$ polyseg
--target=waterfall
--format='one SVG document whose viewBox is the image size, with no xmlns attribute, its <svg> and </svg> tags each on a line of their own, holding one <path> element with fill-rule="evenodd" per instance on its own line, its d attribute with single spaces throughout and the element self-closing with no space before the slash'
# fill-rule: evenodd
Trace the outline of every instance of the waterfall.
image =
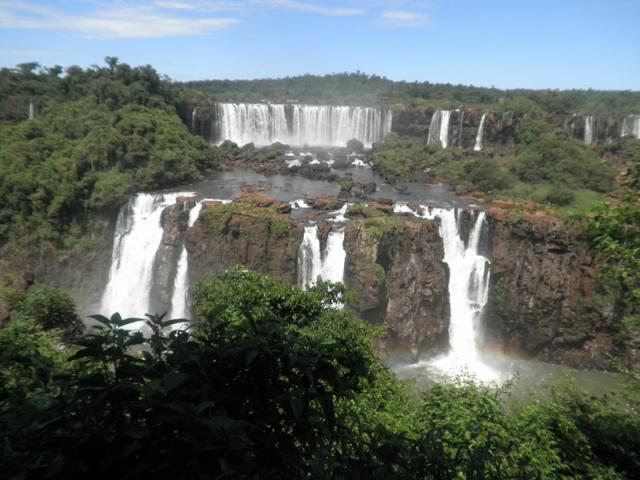
<svg viewBox="0 0 640 480">
<path fill-rule="evenodd" d="M 220 141 L 230 140 L 240 145 L 251 143 L 261 146 L 279 142 L 295 146 L 345 146 L 348 141 L 355 138 L 369 148 L 376 142 L 381 142 L 391 130 L 392 112 L 375 108 L 355 106 L 329 106 L 269 104 L 221 103 L 218 107 L 217 121 Z"/>
<path fill-rule="evenodd" d="M 464 110 L 461 110 L 460 116 L 459 129 L 459 139 L 458 146 L 461 150 L 463 147 L 463 134 L 464 114 Z"/>
<path fill-rule="evenodd" d="M 121 208 L 117 219 L 109 278 L 101 302 L 101 311 L 107 316 L 117 311 L 124 317 L 132 316 L 141 317 L 146 313 L 150 313 L 150 295 L 154 274 L 154 260 L 163 235 L 163 228 L 161 224 L 161 215 L 165 208 L 176 203 L 178 197 L 194 195 L 191 193 L 177 192 L 168 194 L 156 195 L 141 193 L 131 198 L 127 204 Z"/>
<path fill-rule="evenodd" d="M 585 146 L 586 145 L 591 145 L 593 142 L 593 133 L 594 117 L 592 116 L 585 116 L 584 139 Z"/>
<path fill-rule="evenodd" d="M 194 133 L 196 132 L 196 121 L 197 111 L 197 107 L 194 107 L 192 111 L 191 118 L 191 132 Z"/>
<path fill-rule="evenodd" d="M 640 114 L 632 114 L 626 116 L 623 121 L 622 129 L 621 133 L 621 137 L 632 136 L 636 138 L 640 138 Z"/>
<path fill-rule="evenodd" d="M 422 213 L 411 210 L 406 204 L 399 203 L 394 206 L 395 213 L 411 213 L 421 218 L 432 219 L 438 218 L 440 222 L 439 232 L 444 244 L 444 262 L 449 266 L 449 282 L 448 286 L 450 310 L 449 336 L 450 348 L 448 354 L 429 361 L 430 365 L 447 374 L 458 374 L 465 370 L 483 381 L 492 381 L 500 379 L 497 372 L 482 361 L 478 347 L 478 341 L 483 311 L 488 300 L 489 282 L 489 260 L 479 253 L 479 243 L 482 232 L 486 225 L 484 212 L 478 211 L 466 245 L 460 233 L 458 218 L 461 212 L 454 209 L 446 209 L 422 207 Z"/>
<path fill-rule="evenodd" d="M 176 276 L 175 276 L 171 301 L 171 309 L 166 319 L 191 319 L 191 314 L 188 305 L 189 286 L 188 275 L 189 264 L 188 259 L 188 253 L 185 245 L 183 244 L 177 266 Z M 204 202 L 211 202 L 230 203 L 232 200 L 204 199 L 197 202 L 195 206 L 189 210 L 188 229 L 194 225 L 198 218 Z"/>
<path fill-rule="evenodd" d="M 312 286 L 320 275 L 321 269 L 321 260 L 320 243 L 318 235 L 318 228 L 316 224 L 305 226 L 303 239 L 298 256 L 298 282 L 300 287 L 304 289 L 308 286 Z"/>
<path fill-rule="evenodd" d="M 430 144 L 439 141 L 443 148 L 447 148 L 449 137 L 449 127 L 451 112 L 450 110 L 437 110 L 433 115 L 430 124 L 428 134 L 427 143 Z"/>
<path fill-rule="evenodd" d="M 304 289 L 315 284 L 318 279 L 335 282 L 343 282 L 346 253 L 343 246 L 344 240 L 344 227 L 340 227 L 329 232 L 325 249 L 321 253 L 318 228 L 316 224 L 306 225 L 303 238 L 298 255 L 298 278 L 299 286 Z"/>
<path fill-rule="evenodd" d="M 486 113 L 484 113 L 481 118 L 480 124 L 477 133 L 475 141 L 474 150 L 475 151 L 482 151 L 483 147 L 483 138 L 484 126 L 486 117 Z"/>
<path fill-rule="evenodd" d="M 187 300 L 188 290 L 188 253 L 184 244 L 178 261 L 171 302 L 171 309 L 166 319 L 181 318 L 190 319 L 190 314 Z M 188 228 L 192 227 L 197 220 L 202 207 L 202 200 L 189 210 Z"/>
<path fill-rule="evenodd" d="M 314 223 L 305 226 L 304 236 L 298 254 L 298 285 L 304 289 L 315 284 L 318 279 L 334 282 L 343 282 L 346 253 L 344 249 L 344 238 L 345 232 L 343 224 L 347 220 L 345 215 L 350 204 L 345 203 L 341 209 L 329 213 L 334 216 L 330 220 L 333 225 L 328 235 L 325 249 L 321 252 L 318 226 Z"/>
<path fill-rule="evenodd" d="M 33 103 L 34 102 L 29 102 L 29 106 L 28 117 L 29 120 L 34 120 L 35 118 L 35 109 Z"/>
</svg>

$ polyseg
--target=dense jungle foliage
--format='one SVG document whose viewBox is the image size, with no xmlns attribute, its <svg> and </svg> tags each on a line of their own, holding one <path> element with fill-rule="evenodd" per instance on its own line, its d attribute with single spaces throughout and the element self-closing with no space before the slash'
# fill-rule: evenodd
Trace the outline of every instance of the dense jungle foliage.
<svg viewBox="0 0 640 480">
<path fill-rule="evenodd" d="M 376 105 L 401 106 L 412 108 L 423 106 L 442 108 L 470 107 L 500 108 L 500 104 L 529 101 L 548 113 L 565 113 L 578 112 L 589 113 L 602 112 L 635 113 L 640 112 L 640 92 L 579 90 L 502 90 L 491 88 L 422 82 L 393 81 L 383 77 L 356 72 L 319 76 L 307 75 L 277 79 L 237 80 L 208 80 L 187 82 L 183 84 L 192 93 L 201 97 L 226 102 L 261 102 L 266 101 L 286 103 L 294 102 L 320 104 Z"/>
<path fill-rule="evenodd" d="M 63 78 L 61 68 L 41 69 L 35 64 L 20 65 L 16 70 L 3 69 L 0 73 L 0 110 L 5 121 L 0 124 L 0 173 L 0 244 L 12 235 L 27 243 L 28 239 L 52 241 L 61 245 L 80 234 L 92 212 L 118 207 L 128 195 L 136 191 L 173 186 L 196 178 L 213 167 L 215 153 L 202 138 L 191 135 L 176 113 L 176 105 L 181 100 L 175 87 L 149 67 L 132 68 L 107 56 L 108 65 L 85 70 L 75 67 L 68 68 Z M 26 105 L 29 98 L 35 99 L 37 114 L 35 120 L 18 122 L 20 110 L 11 106 Z"/>
<path fill-rule="evenodd" d="M 5 479 L 76 478 L 81 475 L 102 478 L 236 478 L 473 479 L 634 478 L 640 466 L 639 379 L 631 378 L 629 396 L 590 398 L 570 387 L 553 387 L 545 395 L 532 394 L 526 399 L 509 395 L 509 387 L 491 389 L 462 378 L 419 393 L 400 381 L 374 358 L 372 341 L 377 332 L 334 304 L 345 299 L 342 286 L 322 283 L 307 292 L 239 268 L 197 285 L 194 309 L 199 320 L 191 329 L 172 329 L 178 321 L 150 315 L 144 324 L 145 336 L 136 328 L 125 328 L 143 320 L 97 317 L 93 332 L 59 348 L 61 324 L 45 322 L 29 297 L 43 292 L 26 293 L 8 326 L 0 330 L 0 469 Z M 63 300 L 60 312 L 72 316 Z"/>
</svg>

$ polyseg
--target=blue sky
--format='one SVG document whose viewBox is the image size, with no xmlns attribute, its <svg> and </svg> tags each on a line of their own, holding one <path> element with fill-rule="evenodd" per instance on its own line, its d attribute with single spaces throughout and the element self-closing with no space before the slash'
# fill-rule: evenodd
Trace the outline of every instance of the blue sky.
<svg viewBox="0 0 640 480">
<path fill-rule="evenodd" d="M 504 88 L 579 88 L 640 90 L 640 0 L 478 0 L 348 0 L 342 1 L 296 0 L 150 0 L 128 1 L 74 0 L 40 1 L 0 0 L 0 66 L 11 66 L 24 61 L 38 61 L 43 65 L 84 66 L 99 63 L 109 54 L 133 65 L 150 64 L 175 80 L 278 77 L 308 73 L 320 74 L 358 70 L 399 80 L 457 83 Z"/>
</svg>

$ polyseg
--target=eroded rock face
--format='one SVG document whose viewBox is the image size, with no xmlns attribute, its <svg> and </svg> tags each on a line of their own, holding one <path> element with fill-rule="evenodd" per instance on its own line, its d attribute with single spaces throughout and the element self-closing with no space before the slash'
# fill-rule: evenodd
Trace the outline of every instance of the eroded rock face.
<svg viewBox="0 0 640 480">
<path fill-rule="evenodd" d="M 269 217 L 241 211 L 219 212 L 224 214 L 215 216 L 216 210 L 222 209 L 226 206 L 209 205 L 203 208 L 200 218 L 189 231 L 186 237 L 186 245 L 189 255 L 189 274 L 192 281 L 198 280 L 213 273 L 222 271 L 240 264 L 259 273 L 270 275 L 293 284 L 297 282 L 297 261 L 298 251 L 304 232 L 303 226 L 293 221 L 287 216 Z M 211 210 L 212 215 L 206 211 Z"/>
<path fill-rule="evenodd" d="M 565 363 L 573 366 L 605 368 L 609 366 L 606 357 L 608 353 L 619 354 L 608 331 L 613 314 L 613 304 L 598 293 L 598 266 L 583 242 L 579 242 L 566 224 L 547 218 L 525 218 L 513 221 L 501 216 L 492 216 L 490 220 L 492 256 L 490 296 L 484 321 L 487 346 L 536 357 L 543 360 Z"/>
<path fill-rule="evenodd" d="M 389 334 L 378 344 L 381 355 L 408 355 L 414 357 L 421 353 L 434 354 L 446 349 L 448 345 L 448 270 L 443 261 L 444 255 L 443 245 L 439 235 L 437 222 L 406 217 L 386 217 L 348 223 L 345 232 L 345 247 L 347 254 L 345 270 L 345 285 L 358 295 L 358 302 L 355 309 L 362 318 L 374 325 L 382 325 L 389 328 Z"/>
<path fill-rule="evenodd" d="M 161 224 L 163 228 L 163 235 L 154 260 L 154 281 L 150 297 L 154 311 L 163 312 L 169 311 L 171 307 L 171 302 L 178 261 L 184 240 L 185 233 L 188 227 L 189 211 L 196 203 L 193 199 L 177 199 L 176 204 L 167 207 L 162 211 Z"/>
</svg>

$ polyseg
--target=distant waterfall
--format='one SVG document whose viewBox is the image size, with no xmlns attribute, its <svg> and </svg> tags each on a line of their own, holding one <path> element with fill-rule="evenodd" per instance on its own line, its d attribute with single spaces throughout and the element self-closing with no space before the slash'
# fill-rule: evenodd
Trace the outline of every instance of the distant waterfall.
<svg viewBox="0 0 640 480">
<path fill-rule="evenodd" d="M 621 137 L 632 136 L 636 138 L 640 138 L 640 114 L 631 114 L 633 115 L 628 115 L 624 118 L 621 133 Z"/>
<path fill-rule="evenodd" d="M 191 132 L 194 133 L 196 132 L 196 123 L 197 111 L 197 107 L 194 107 L 192 111 L 191 118 Z"/>
<path fill-rule="evenodd" d="M 33 104 L 33 102 L 29 102 L 28 119 L 30 120 L 34 120 L 35 118 L 35 108 Z"/>
<path fill-rule="evenodd" d="M 473 227 L 466 244 L 460 233 L 458 218 L 461 212 L 454 209 L 446 209 L 422 207 L 422 212 L 415 212 L 404 203 L 394 205 L 394 213 L 410 213 L 422 218 L 440 220 L 440 235 L 443 241 L 445 254 L 444 261 L 449 266 L 449 280 L 448 289 L 449 293 L 450 315 L 449 335 L 450 349 L 449 353 L 432 361 L 432 365 L 442 371 L 452 374 L 459 373 L 465 369 L 484 381 L 498 380 L 497 372 L 482 362 L 478 346 L 480 324 L 484 308 L 488 300 L 490 271 L 488 259 L 479 253 L 479 243 L 482 232 L 486 225 L 485 212 L 477 212 Z"/>
<path fill-rule="evenodd" d="M 349 106 L 329 106 L 269 104 L 218 103 L 216 124 L 218 131 L 217 138 L 221 141 L 230 140 L 240 145 L 251 143 L 261 146 L 279 142 L 295 146 L 346 146 L 348 141 L 355 138 L 369 148 L 376 142 L 382 142 L 391 129 L 392 111 L 369 107 Z"/>
<path fill-rule="evenodd" d="M 486 113 L 484 113 L 481 118 L 475 141 L 474 150 L 475 151 L 482 151 L 483 147 L 483 138 L 484 126 L 486 117 Z"/>
<path fill-rule="evenodd" d="M 447 148 L 449 143 L 449 127 L 451 112 L 450 110 L 437 110 L 433 115 L 430 124 L 428 134 L 427 143 L 431 144 L 439 140 L 443 148 Z"/>
<path fill-rule="evenodd" d="M 462 149 L 463 147 L 463 136 L 464 116 L 464 110 L 461 110 L 460 114 L 459 129 L 459 135 L 458 148 Z"/>
<path fill-rule="evenodd" d="M 584 137 L 584 141 L 585 145 L 590 145 L 593 143 L 594 123 L 594 116 L 585 116 Z"/>
<path fill-rule="evenodd" d="M 324 252 L 321 252 L 317 224 L 306 226 L 303 239 L 298 256 L 298 276 L 299 286 L 304 289 L 315 284 L 319 278 L 322 280 L 336 282 L 343 282 L 346 253 L 344 249 L 344 227 L 339 227 L 329 232 Z"/>
<path fill-rule="evenodd" d="M 123 317 L 132 316 L 141 317 L 150 312 L 150 296 L 154 273 L 154 260 L 163 235 L 161 216 L 165 208 L 176 203 L 178 197 L 194 195 L 191 193 L 178 192 L 160 195 L 141 193 L 132 198 L 120 211 L 116 226 L 109 279 L 102 297 L 101 310 L 106 316 L 118 311 Z"/>
</svg>

